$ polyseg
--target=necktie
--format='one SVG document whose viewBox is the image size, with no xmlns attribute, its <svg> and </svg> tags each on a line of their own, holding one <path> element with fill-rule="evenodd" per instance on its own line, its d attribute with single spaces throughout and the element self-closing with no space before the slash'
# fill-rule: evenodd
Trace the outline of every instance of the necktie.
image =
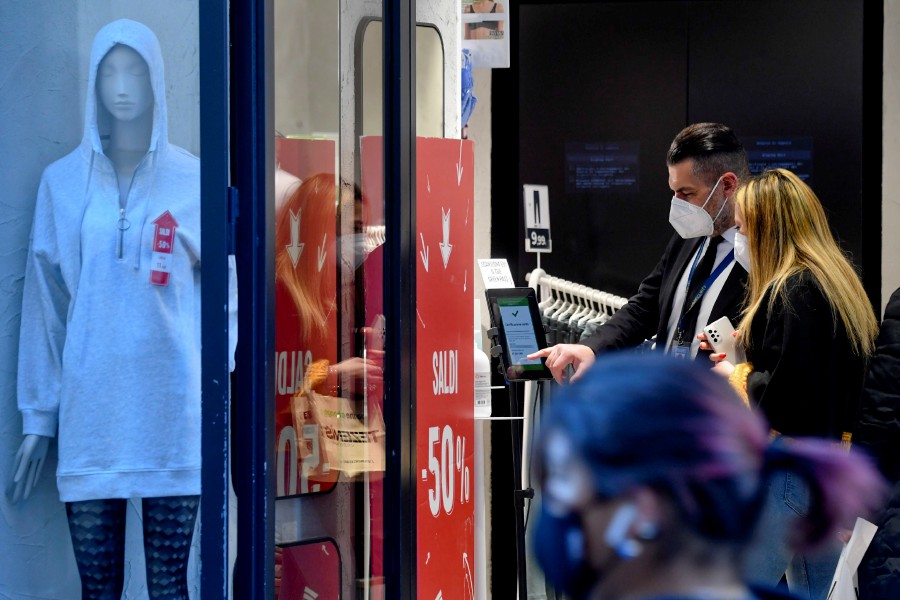
<svg viewBox="0 0 900 600">
<path fill-rule="evenodd" d="M 684 301 L 683 310 L 687 311 L 684 316 L 684 344 L 690 344 L 693 340 L 697 323 L 697 318 L 702 300 L 698 300 L 691 308 L 691 303 L 702 285 L 706 282 L 712 271 L 717 253 L 717 246 L 722 240 L 721 235 L 709 239 L 708 247 L 697 266 L 690 281 L 689 288 Z"/>
</svg>

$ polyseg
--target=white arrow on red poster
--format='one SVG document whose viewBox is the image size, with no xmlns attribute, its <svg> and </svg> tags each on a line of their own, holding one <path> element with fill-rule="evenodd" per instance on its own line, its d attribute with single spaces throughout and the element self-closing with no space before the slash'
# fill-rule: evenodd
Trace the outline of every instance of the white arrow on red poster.
<svg viewBox="0 0 900 600">
<path fill-rule="evenodd" d="M 443 241 L 439 245 L 442 256 L 444 267 L 446 270 L 452 249 L 452 245 L 449 243 L 450 225 L 450 208 L 445 213 L 442 206 L 441 210 L 442 212 L 442 229 Z"/>
<path fill-rule="evenodd" d="M 168 210 L 151 222 L 156 226 L 154 237 L 151 264 L 151 272 L 150 283 L 156 285 L 167 286 L 169 281 L 169 274 L 171 270 L 171 261 L 175 240 L 175 233 L 178 223 Z"/>
<path fill-rule="evenodd" d="M 299 259 L 303 251 L 305 244 L 299 241 L 299 231 L 302 209 L 299 209 L 295 214 L 293 210 L 290 210 L 290 227 L 291 243 L 286 247 L 292 262 L 293 267 L 296 269 Z"/>
<path fill-rule="evenodd" d="M 419 252 L 423 262 L 424 268 L 427 273 L 429 269 L 429 250 L 426 244 L 424 239 L 424 235 L 420 232 L 420 237 L 422 244 L 422 250 Z"/>
</svg>

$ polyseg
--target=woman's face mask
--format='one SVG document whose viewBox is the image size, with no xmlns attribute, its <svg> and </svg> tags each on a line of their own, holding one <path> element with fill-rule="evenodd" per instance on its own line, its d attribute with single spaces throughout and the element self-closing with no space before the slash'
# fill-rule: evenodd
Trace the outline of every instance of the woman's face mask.
<svg viewBox="0 0 900 600">
<path fill-rule="evenodd" d="M 544 573 L 545 578 L 556 589 L 562 591 L 575 600 L 586 598 L 594 583 L 595 575 L 587 561 L 585 541 L 580 514 L 571 512 L 558 516 L 547 509 L 546 504 L 542 503 L 535 531 L 534 546 L 537 561 Z"/>
<path fill-rule="evenodd" d="M 751 265 L 748 240 L 744 234 L 739 232 L 735 233 L 734 246 L 734 258 L 749 274 Z"/>
<path fill-rule="evenodd" d="M 671 225 L 682 238 L 687 239 L 713 235 L 714 227 L 714 221 L 718 218 L 728 201 L 726 197 L 714 220 L 705 209 L 721 180 L 721 176 L 716 183 L 702 206 L 697 206 L 675 196 L 672 196 L 669 219 Z"/>
<path fill-rule="evenodd" d="M 534 546 L 537 560 L 544 571 L 546 579 L 557 589 L 578 600 L 586 596 L 594 581 L 595 575 L 588 562 L 586 543 L 581 514 L 574 508 L 587 502 L 592 497 L 591 474 L 586 464 L 577 455 L 568 436 L 560 431 L 552 431 L 548 434 L 544 457 L 545 474 L 542 489 L 542 497 L 534 537 Z"/>
<path fill-rule="evenodd" d="M 593 587 L 605 579 L 620 562 L 631 560 L 642 553 L 642 545 L 627 534 L 637 517 L 637 508 L 635 504 L 628 502 L 619 506 L 611 517 L 602 536 L 585 531 L 585 521 L 581 513 L 572 511 L 557 516 L 542 503 L 535 535 L 534 546 L 537 558 L 547 580 L 558 589 L 577 600 L 587 597 Z M 602 565 L 592 565 L 588 556 L 586 536 L 601 541 L 615 553 L 609 554 Z M 651 539 L 656 536 L 655 530 L 643 539 Z"/>
</svg>

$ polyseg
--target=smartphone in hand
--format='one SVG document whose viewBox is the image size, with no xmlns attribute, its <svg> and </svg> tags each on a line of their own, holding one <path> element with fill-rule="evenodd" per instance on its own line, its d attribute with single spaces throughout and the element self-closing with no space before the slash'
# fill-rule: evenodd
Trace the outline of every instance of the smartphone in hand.
<svg viewBox="0 0 900 600">
<path fill-rule="evenodd" d="M 739 361 L 736 355 L 736 337 L 733 335 L 735 331 L 728 317 L 722 317 L 704 328 L 707 340 L 715 353 L 725 354 L 725 359 L 734 364 Z"/>
</svg>

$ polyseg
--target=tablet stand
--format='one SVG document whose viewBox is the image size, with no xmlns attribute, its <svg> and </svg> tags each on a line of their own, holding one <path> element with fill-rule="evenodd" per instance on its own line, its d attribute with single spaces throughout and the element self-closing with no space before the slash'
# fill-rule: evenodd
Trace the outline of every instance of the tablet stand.
<svg viewBox="0 0 900 600">
<path fill-rule="evenodd" d="M 516 545 L 518 588 L 518 599 L 523 600 L 527 599 L 526 546 L 524 512 L 526 499 L 532 499 L 535 491 L 531 488 L 522 489 L 522 445 L 518 409 L 518 391 L 520 382 L 506 380 L 509 393 L 514 477 L 514 487 L 513 492 L 515 508 Z M 502 348 L 499 344 L 497 327 L 490 327 L 486 332 L 491 344 L 489 355 L 494 358 L 501 356 Z"/>
</svg>

